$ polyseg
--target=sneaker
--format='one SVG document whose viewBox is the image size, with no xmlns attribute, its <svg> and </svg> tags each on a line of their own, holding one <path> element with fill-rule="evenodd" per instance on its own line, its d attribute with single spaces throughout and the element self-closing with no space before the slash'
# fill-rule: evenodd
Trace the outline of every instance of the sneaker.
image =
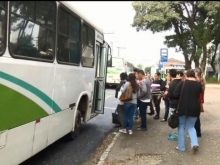
<svg viewBox="0 0 220 165">
<path fill-rule="evenodd" d="M 137 128 L 141 128 L 141 125 L 138 125 Z"/>
<path fill-rule="evenodd" d="M 133 133 L 133 131 L 131 130 L 129 130 L 129 135 L 132 135 Z"/>
<path fill-rule="evenodd" d="M 193 153 L 196 154 L 198 152 L 199 146 L 193 146 L 192 149 Z"/>
<path fill-rule="evenodd" d="M 121 133 L 125 133 L 126 135 L 127 131 L 126 129 L 119 129 L 120 134 Z"/>
<path fill-rule="evenodd" d="M 162 119 L 161 122 L 166 122 L 167 120 L 166 119 Z"/>
<path fill-rule="evenodd" d="M 178 139 L 178 135 L 170 133 L 170 135 L 169 133 L 167 139 L 170 140 L 177 141 Z"/>
<path fill-rule="evenodd" d="M 136 130 L 140 131 L 147 131 L 147 128 L 141 128 L 141 127 Z"/>
<path fill-rule="evenodd" d="M 178 146 L 174 148 L 179 151 L 184 152 L 186 150 L 179 150 Z"/>
</svg>

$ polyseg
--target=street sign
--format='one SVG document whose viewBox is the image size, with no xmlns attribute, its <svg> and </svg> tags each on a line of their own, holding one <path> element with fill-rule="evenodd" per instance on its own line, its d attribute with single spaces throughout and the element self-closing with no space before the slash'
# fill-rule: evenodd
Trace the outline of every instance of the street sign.
<svg viewBox="0 0 220 165">
<path fill-rule="evenodd" d="M 163 63 L 160 61 L 159 60 L 158 68 L 160 71 L 163 67 Z"/>
<path fill-rule="evenodd" d="M 166 48 L 161 48 L 160 51 L 160 61 L 163 62 L 167 62 L 168 60 L 168 49 Z"/>
</svg>

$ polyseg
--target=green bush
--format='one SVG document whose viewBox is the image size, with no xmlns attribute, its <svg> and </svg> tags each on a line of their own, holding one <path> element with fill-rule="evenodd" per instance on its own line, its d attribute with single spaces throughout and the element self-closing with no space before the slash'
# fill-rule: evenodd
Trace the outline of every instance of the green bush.
<svg viewBox="0 0 220 165">
<path fill-rule="evenodd" d="M 218 77 L 216 76 L 206 76 L 205 80 L 206 78 L 206 83 L 220 83 L 218 80 Z"/>
</svg>

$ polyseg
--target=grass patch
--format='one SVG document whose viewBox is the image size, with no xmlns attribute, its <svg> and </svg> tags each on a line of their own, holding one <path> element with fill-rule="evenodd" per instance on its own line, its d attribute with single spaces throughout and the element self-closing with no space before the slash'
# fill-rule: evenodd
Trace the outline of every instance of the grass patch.
<svg viewBox="0 0 220 165">
<path fill-rule="evenodd" d="M 206 76 L 205 80 L 206 78 L 206 83 L 209 84 L 220 84 L 219 80 L 218 82 L 218 77 L 216 76 Z"/>
</svg>

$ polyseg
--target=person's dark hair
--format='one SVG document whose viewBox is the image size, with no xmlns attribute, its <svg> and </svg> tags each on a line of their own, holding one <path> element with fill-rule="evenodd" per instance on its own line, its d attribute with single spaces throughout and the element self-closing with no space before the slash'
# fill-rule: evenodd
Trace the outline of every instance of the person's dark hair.
<svg viewBox="0 0 220 165">
<path fill-rule="evenodd" d="M 138 73 L 138 74 L 145 75 L 144 71 L 143 70 L 139 70 Z"/>
<path fill-rule="evenodd" d="M 177 72 L 177 76 L 179 74 L 182 78 L 183 76 L 183 71 L 179 70 Z"/>
<path fill-rule="evenodd" d="M 132 87 L 133 91 L 133 93 L 136 93 L 138 91 L 139 87 L 137 83 L 136 82 L 136 76 L 132 73 L 131 72 L 128 76 L 128 80 L 130 83 Z"/>
<path fill-rule="evenodd" d="M 199 68 L 195 68 L 195 72 L 196 72 L 199 78 L 202 78 L 202 73 L 203 73 L 201 68 L 197 67 Z"/>
<path fill-rule="evenodd" d="M 120 79 L 123 80 L 127 80 L 127 76 L 128 78 L 127 73 L 122 72 L 120 75 Z"/>
<path fill-rule="evenodd" d="M 195 73 L 194 69 L 189 69 L 188 71 L 187 69 L 186 75 L 187 77 L 191 77 L 195 78 Z"/>
<path fill-rule="evenodd" d="M 136 68 L 135 69 L 134 67 L 133 72 L 138 72 L 140 70 Z"/>
<path fill-rule="evenodd" d="M 156 76 L 160 76 L 161 75 L 160 72 L 158 72 L 154 73 L 158 75 Z"/>
<path fill-rule="evenodd" d="M 169 73 L 172 78 L 176 78 L 177 73 L 176 69 L 171 69 L 170 68 Z"/>
</svg>

